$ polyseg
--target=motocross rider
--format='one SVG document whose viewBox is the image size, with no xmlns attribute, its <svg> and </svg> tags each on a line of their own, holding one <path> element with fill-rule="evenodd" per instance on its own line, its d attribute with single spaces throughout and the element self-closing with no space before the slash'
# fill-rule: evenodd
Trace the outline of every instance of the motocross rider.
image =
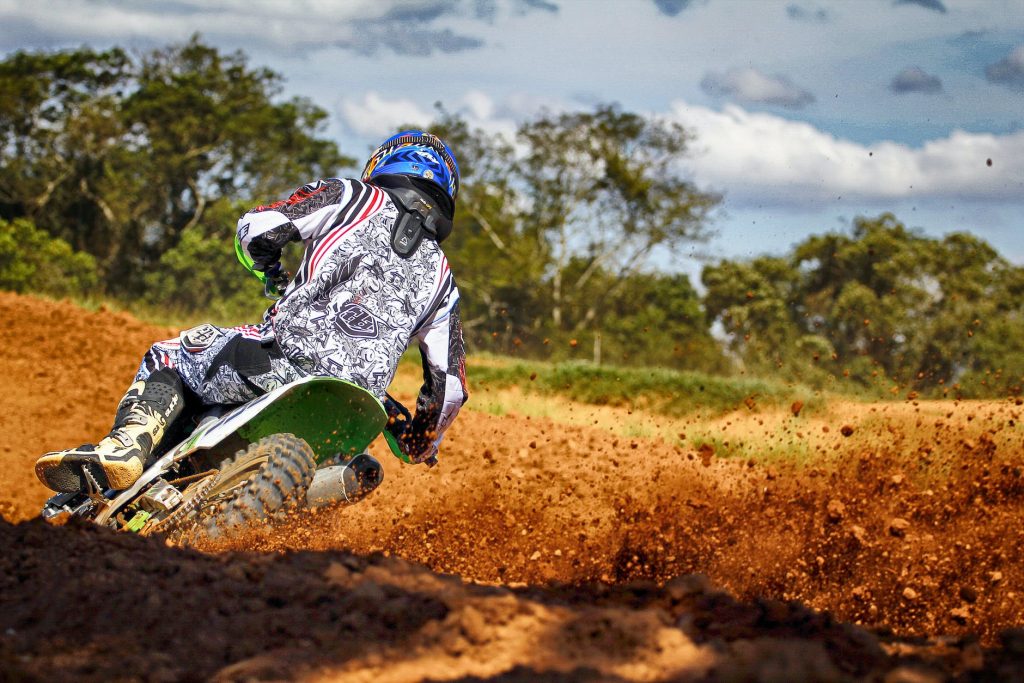
<svg viewBox="0 0 1024 683">
<path fill-rule="evenodd" d="M 36 463 L 37 477 L 52 490 L 94 492 L 128 488 L 141 476 L 150 456 L 187 405 L 238 405 L 309 374 L 345 379 L 367 389 L 383 401 L 389 414 L 389 445 L 403 461 L 434 464 L 443 435 L 468 397 L 458 291 L 440 243 L 450 234 L 459 184 L 459 167 L 449 147 L 433 134 L 409 129 L 387 139 L 367 161 L 360 180 L 328 178 L 305 185 L 284 200 L 250 210 L 237 222 L 236 251 L 242 263 L 263 281 L 284 291 L 261 323 L 224 329 L 207 323 L 181 333 L 178 338 L 155 343 L 145 355 L 132 384 L 118 406 L 112 431 L 97 443 L 45 454 Z M 424 379 L 413 416 L 386 393 L 404 351 L 415 339 L 423 359 Z M 358 477 L 358 498 L 373 490 L 383 478 L 380 464 L 366 452 L 347 463 Z M 291 241 L 303 241 L 305 253 L 290 284 L 280 262 L 282 249 Z"/>
</svg>

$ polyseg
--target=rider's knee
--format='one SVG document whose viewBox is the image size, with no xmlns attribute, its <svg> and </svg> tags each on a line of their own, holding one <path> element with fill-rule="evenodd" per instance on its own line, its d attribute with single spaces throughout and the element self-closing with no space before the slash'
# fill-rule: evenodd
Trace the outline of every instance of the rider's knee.
<svg viewBox="0 0 1024 683">
<path fill-rule="evenodd" d="M 364 452 L 357 455 L 347 462 L 322 467 L 318 469 L 307 492 L 307 501 L 310 507 L 315 507 L 337 503 L 354 503 L 364 498 L 379 486 L 383 479 L 383 467 L 370 453 Z"/>
</svg>

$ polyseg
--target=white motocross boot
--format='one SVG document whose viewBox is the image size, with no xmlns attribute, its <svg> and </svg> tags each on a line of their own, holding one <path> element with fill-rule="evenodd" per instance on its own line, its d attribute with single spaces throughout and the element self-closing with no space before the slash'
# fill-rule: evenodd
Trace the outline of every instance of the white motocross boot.
<svg viewBox="0 0 1024 683">
<path fill-rule="evenodd" d="M 86 444 L 75 448 L 47 453 L 38 459 L 35 467 L 37 476 L 44 485 L 58 492 L 81 492 L 97 493 L 107 489 L 123 490 L 131 486 L 141 476 L 147 460 L 166 432 L 167 428 L 182 411 L 184 400 L 180 379 L 175 371 L 167 369 L 154 373 L 147 380 L 134 383 L 120 403 L 112 430 L 108 435 L 95 444 Z"/>
</svg>

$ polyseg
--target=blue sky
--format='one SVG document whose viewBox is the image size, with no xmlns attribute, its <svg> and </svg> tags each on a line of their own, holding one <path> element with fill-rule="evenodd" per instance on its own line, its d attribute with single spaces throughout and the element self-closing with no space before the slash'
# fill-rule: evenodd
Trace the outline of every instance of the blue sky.
<svg viewBox="0 0 1024 683">
<path fill-rule="evenodd" d="M 266 65 L 285 75 L 288 93 L 308 96 L 331 113 L 330 132 L 352 156 L 362 156 L 401 122 L 431 120 L 435 100 L 499 135 L 545 108 L 556 112 L 616 101 L 626 109 L 683 123 L 697 136 L 683 168 L 700 186 L 725 193 L 725 201 L 714 219 L 718 235 L 699 251 L 712 257 L 781 253 L 808 234 L 843 228 L 856 216 L 892 211 L 905 222 L 933 235 L 965 229 L 983 236 L 1014 262 L 1024 263 L 1024 0 L 298 0 L 50 1 L 45 4 L 0 0 L 0 51 L 112 44 L 146 47 L 184 40 L 195 31 L 218 47 L 246 50 L 254 64 Z"/>
</svg>

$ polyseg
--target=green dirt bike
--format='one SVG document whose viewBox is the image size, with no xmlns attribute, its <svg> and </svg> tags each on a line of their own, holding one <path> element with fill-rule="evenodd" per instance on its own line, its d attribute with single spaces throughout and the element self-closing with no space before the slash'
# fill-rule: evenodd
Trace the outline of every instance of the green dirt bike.
<svg viewBox="0 0 1024 683">
<path fill-rule="evenodd" d="M 212 407 L 192 421 L 194 428 L 184 439 L 163 449 L 134 485 L 124 491 L 107 491 L 103 494 L 61 493 L 47 500 L 41 516 L 51 522 L 76 516 L 106 527 L 143 534 L 161 534 L 176 540 L 198 537 L 216 538 L 232 528 L 261 521 L 290 505 L 342 500 L 360 487 L 359 473 L 347 466 L 383 431 L 389 417 L 381 401 L 364 389 L 347 381 L 326 377 L 304 377 L 234 409 L 222 406 Z M 385 432 L 393 451 L 402 452 Z"/>
</svg>

